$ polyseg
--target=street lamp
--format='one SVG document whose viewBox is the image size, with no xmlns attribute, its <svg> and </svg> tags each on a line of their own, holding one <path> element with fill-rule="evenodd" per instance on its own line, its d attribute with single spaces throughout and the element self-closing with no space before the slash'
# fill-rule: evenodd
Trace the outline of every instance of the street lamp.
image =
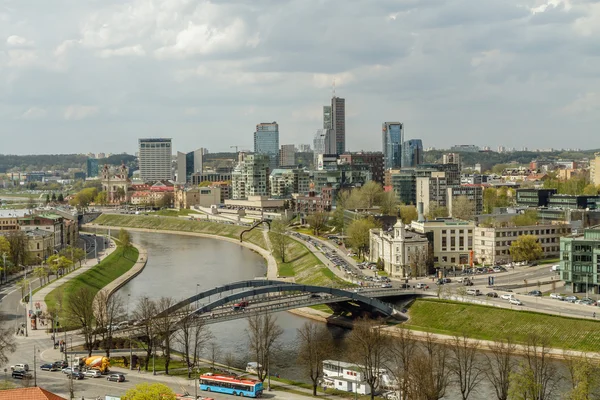
<svg viewBox="0 0 600 400">
<path fill-rule="evenodd" d="M 129 342 L 130 352 L 130 370 L 133 370 L 132 355 L 132 351 L 131 334 L 131 330 L 129 330 L 128 333 Z M 128 294 L 127 307 L 126 314 L 126 320 L 129 321 L 129 306 L 130 298 L 131 294 Z"/>
</svg>

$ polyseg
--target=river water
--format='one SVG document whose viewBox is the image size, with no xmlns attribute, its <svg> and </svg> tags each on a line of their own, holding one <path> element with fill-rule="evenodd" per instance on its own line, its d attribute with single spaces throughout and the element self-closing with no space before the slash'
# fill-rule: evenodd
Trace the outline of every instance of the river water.
<svg viewBox="0 0 600 400">
<path fill-rule="evenodd" d="M 219 240 L 171 234 L 131 232 L 132 241 L 145 247 L 148 252 L 148 262 L 143 272 L 118 291 L 127 300 L 130 313 L 134 308 L 137 301 L 142 295 L 157 299 L 163 296 L 170 296 L 178 300 L 192 296 L 198 292 L 228 283 L 266 276 L 266 262 L 261 256 L 237 244 Z M 281 338 L 277 356 L 272 362 L 271 371 L 289 379 L 308 381 L 296 364 L 298 349 L 296 337 L 297 330 L 308 320 L 287 312 L 275 313 L 279 325 L 283 328 L 284 332 Z M 220 347 L 220 361 L 224 361 L 227 353 L 233 354 L 237 367 L 244 368 L 247 362 L 254 361 L 249 353 L 245 319 L 209 325 L 209 327 Z M 336 327 L 329 327 L 336 347 L 339 351 L 335 359 L 345 360 L 342 343 L 344 337 L 349 331 Z M 484 382 L 472 399 L 495 398 L 492 386 Z M 455 387 L 450 387 L 444 400 L 461 399 Z M 209 358 L 208 354 L 203 354 L 204 358 Z"/>
</svg>

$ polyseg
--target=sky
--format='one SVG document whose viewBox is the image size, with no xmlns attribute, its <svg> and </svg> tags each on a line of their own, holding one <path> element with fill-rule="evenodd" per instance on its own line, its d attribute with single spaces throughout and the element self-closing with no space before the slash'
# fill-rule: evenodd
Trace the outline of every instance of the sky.
<svg viewBox="0 0 600 400">
<path fill-rule="evenodd" d="M 381 122 L 404 121 L 406 139 L 421 138 L 425 147 L 446 148 L 454 144 L 541 148 L 600 148 L 600 0 L 181 0 L 0 0 L 0 154 L 42 154 L 102 152 L 136 152 L 138 137 L 171 137 L 175 151 L 191 151 L 203 146 L 212 152 L 230 151 L 230 145 L 251 150 L 256 123 L 278 121 L 281 145 L 311 143 L 316 129 L 322 128 L 322 106 L 329 103 L 333 92 L 346 99 L 346 150 L 381 150 Z"/>
</svg>

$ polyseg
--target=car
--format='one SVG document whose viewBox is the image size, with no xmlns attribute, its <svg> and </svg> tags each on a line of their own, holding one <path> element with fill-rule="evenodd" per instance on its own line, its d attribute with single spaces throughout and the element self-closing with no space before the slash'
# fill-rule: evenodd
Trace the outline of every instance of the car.
<svg viewBox="0 0 600 400">
<path fill-rule="evenodd" d="M 83 374 L 87 377 L 93 378 L 97 378 L 102 377 L 102 373 L 98 370 L 94 369 L 89 369 L 91 370 L 88 370 Z"/>
<path fill-rule="evenodd" d="M 534 290 L 529 292 L 526 294 L 530 296 L 540 297 L 542 296 L 542 292 L 538 290 Z"/>
<path fill-rule="evenodd" d="M 424 283 L 417 283 L 416 286 L 417 289 L 424 289 L 427 285 Z"/>
<path fill-rule="evenodd" d="M 41 370 L 48 371 L 57 371 L 59 370 L 58 366 L 52 363 L 48 363 L 46 364 L 42 364 L 40 367 Z"/>
<path fill-rule="evenodd" d="M 56 361 L 52 364 L 55 366 L 59 369 L 61 370 L 68 367 L 68 362 L 63 360 L 59 360 L 61 361 Z"/>
<path fill-rule="evenodd" d="M 32 376 L 30 372 L 23 370 L 13 370 L 11 376 L 15 379 L 28 379 L 32 378 Z"/>
<path fill-rule="evenodd" d="M 67 367 L 61 370 L 65 374 L 70 374 L 74 372 L 79 372 L 79 368 L 77 367 Z"/>
<path fill-rule="evenodd" d="M 561 300 L 561 301 L 564 300 L 564 296 L 562 294 L 556 293 L 551 293 L 550 296 L 550 298 L 554 299 Z"/>
<path fill-rule="evenodd" d="M 468 289 L 466 292 L 467 295 L 477 296 L 481 294 L 480 290 L 478 289 Z"/>
<path fill-rule="evenodd" d="M 573 303 L 578 300 L 578 297 L 574 295 L 569 296 L 565 297 L 565 301 Z"/>
<path fill-rule="evenodd" d="M 506 300 L 510 300 L 514 298 L 514 295 L 513 294 L 505 293 L 507 294 L 502 294 L 500 297 L 501 299 Z"/>
<path fill-rule="evenodd" d="M 234 310 L 242 310 L 248 307 L 249 303 L 247 300 L 243 300 L 239 302 L 234 304 L 233 309 Z"/>
<path fill-rule="evenodd" d="M 125 376 L 122 374 L 110 374 L 107 378 L 108 381 L 119 382 L 124 382 L 125 380 Z"/>
<path fill-rule="evenodd" d="M 516 298 L 511 298 L 510 300 L 509 298 L 509 303 L 513 305 L 523 305 L 523 303 L 519 300 Z"/>
<path fill-rule="evenodd" d="M 16 364 L 10 367 L 10 369 L 14 371 L 16 370 L 29 371 L 29 367 L 28 364 L 20 363 L 18 364 Z"/>
<path fill-rule="evenodd" d="M 85 376 L 82 372 L 78 370 L 74 370 L 74 371 L 69 372 L 65 375 L 70 378 L 80 380 L 85 378 Z"/>
<path fill-rule="evenodd" d="M 489 292 L 485 295 L 488 297 L 494 298 L 498 298 L 498 294 L 495 292 Z"/>
<path fill-rule="evenodd" d="M 385 282 L 381 284 L 381 288 L 392 288 L 392 284 L 387 282 Z"/>
<path fill-rule="evenodd" d="M 411 287 L 412 286 L 406 283 L 401 283 L 403 284 L 400 284 L 399 288 L 402 289 L 410 289 Z"/>
</svg>

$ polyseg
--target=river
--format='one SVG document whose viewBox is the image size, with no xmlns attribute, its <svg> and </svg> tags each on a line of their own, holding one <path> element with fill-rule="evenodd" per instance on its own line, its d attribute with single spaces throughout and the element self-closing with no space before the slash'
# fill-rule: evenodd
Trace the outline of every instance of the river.
<svg viewBox="0 0 600 400">
<path fill-rule="evenodd" d="M 142 273 L 118 291 L 128 302 L 128 308 L 131 313 L 137 301 L 143 295 L 156 300 L 162 296 L 171 296 L 177 300 L 189 297 L 201 291 L 232 282 L 266 276 L 266 262 L 262 257 L 246 248 L 230 242 L 213 239 L 171 234 L 131 232 L 132 241 L 145 247 L 148 252 L 148 262 Z M 287 312 L 276 313 L 277 321 L 284 331 L 276 357 L 272 362 L 271 370 L 273 374 L 279 373 L 284 378 L 307 381 L 296 364 L 298 349 L 296 337 L 297 330 L 308 320 Z M 236 366 L 242 368 L 253 359 L 248 350 L 248 343 L 245 320 L 241 319 L 208 326 L 221 348 L 219 360 L 223 362 L 228 352 L 234 356 Z M 329 327 L 339 354 L 335 359 L 344 360 L 342 341 L 348 330 L 336 327 Z M 495 398 L 493 388 L 484 381 L 472 399 Z M 448 394 L 443 398 L 448 400 L 461 399 L 455 386 L 448 389 Z M 564 389 L 567 380 L 563 380 L 561 385 Z M 559 364 L 560 368 L 564 371 L 564 366 Z"/>
</svg>

